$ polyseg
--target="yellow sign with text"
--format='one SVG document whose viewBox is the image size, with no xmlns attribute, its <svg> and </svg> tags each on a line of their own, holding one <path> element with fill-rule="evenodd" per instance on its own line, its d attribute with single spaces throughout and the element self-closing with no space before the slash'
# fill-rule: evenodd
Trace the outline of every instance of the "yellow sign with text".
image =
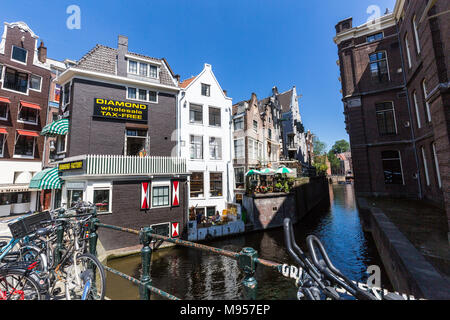
<svg viewBox="0 0 450 320">
<path fill-rule="evenodd" d="M 95 98 L 94 103 L 94 116 L 103 118 L 121 120 L 140 122 L 147 122 L 148 118 L 148 105 L 139 103 L 127 102 L 108 99 Z"/>
</svg>

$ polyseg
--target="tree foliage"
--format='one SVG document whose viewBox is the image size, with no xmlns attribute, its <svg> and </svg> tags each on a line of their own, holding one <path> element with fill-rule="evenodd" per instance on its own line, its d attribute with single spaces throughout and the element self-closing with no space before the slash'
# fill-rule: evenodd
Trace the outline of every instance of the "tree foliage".
<svg viewBox="0 0 450 320">
<path fill-rule="evenodd" d="M 326 152 L 327 144 L 319 140 L 319 138 L 315 136 L 313 140 L 313 144 L 314 152 L 315 155 L 322 155 Z"/>
<path fill-rule="evenodd" d="M 332 151 L 334 154 L 338 154 L 350 151 L 350 144 L 345 140 L 339 140 L 338 142 L 337 140 L 331 149 L 330 152 Z"/>
</svg>

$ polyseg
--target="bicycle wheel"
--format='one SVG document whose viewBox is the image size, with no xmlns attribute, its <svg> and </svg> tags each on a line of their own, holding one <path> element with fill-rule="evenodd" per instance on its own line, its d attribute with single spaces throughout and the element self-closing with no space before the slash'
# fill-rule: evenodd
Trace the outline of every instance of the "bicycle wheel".
<svg viewBox="0 0 450 320">
<path fill-rule="evenodd" d="M 7 269 L 0 271 L 0 300 L 41 300 L 42 298 L 37 281 L 32 277 L 28 275 L 25 270 L 11 270 Z"/>
<path fill-rule="evenodd" d="M 75 263 L 73 263 L 68 267 L 66 277 L 66 300 L 104 300 L 106 280 L 104 268 L 97 258 L 91 254 L 87 253 L 77 256 Z"/>
</svg>

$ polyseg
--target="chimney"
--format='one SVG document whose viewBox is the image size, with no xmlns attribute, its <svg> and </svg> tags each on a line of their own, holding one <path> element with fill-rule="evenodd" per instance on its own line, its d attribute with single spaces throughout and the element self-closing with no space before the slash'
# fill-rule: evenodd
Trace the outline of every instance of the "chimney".
<svg viewBox="0 0 450 320">
<path fill-rule="evenodd" d="M 118 39 L 118 48 L 117 53 L 118 51 L 117 60 L 117 74 L 120 76 L 127 76 L 127 65 L 126 61 L 125 56 L 128 52 L 128 37 L 119 34 Z"/>
<path fill-rule="evenodd" d="M 274 95 L 278 95 L 279 94 L 278 90 L 276 86 L 275 85 L 272 89 L 273 96 Z"/>
<path fill-rule="evenodd" d="M 227 96 L 227 90 L 223 90 L 225 96 Z"/>
<path fill-rule="evenodd" d="M 47 58 L 47 49 L 44 45 L 43 41 L 41 41 L 40 46 L 38 49 L 38 59 L 41 63 L 45 63 Z"/>
</svg>

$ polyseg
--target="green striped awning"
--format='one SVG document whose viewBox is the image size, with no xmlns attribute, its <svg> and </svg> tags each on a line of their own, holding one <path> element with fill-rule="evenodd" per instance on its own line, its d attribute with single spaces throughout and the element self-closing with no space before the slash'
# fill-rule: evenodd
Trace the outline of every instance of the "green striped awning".
<svg viewBox="0 0 450 320">
<path fill-rule="evenodd" d="M 61 189 L 62 181 L 59 176 L 58 168 L 49 168 L 51 169 L 46 169 L 36 174 L 31 180 L 29 186 L 30 189 L 46 190 L 55 189 Z"/>
<path fill-rule="evenodd" d="M 67 119 L 61 119 L 45 126 L 42 131 L 40 135 L 47 136 L 67 135 L 69 128 L 69 120 Z"/>
</svg>

